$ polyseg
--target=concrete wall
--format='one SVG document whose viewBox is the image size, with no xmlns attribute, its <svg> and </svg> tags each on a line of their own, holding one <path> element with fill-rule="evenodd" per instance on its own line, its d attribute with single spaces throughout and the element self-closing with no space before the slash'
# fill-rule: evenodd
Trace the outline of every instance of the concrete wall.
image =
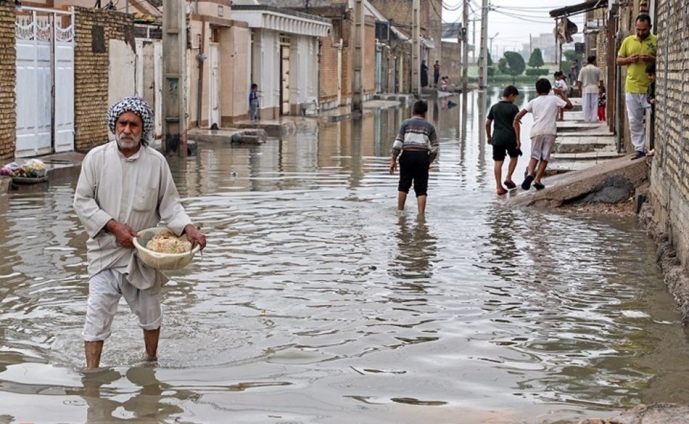
<svg viewBox="0 0 689 424">
<path fill-rule="evenodd" d="M 375 93 L 376 58 L 375 20 L 373 17 L 366 17 L 365 21 L 364 50 L 364 71 L 363 73 L 364 95 L 371 95 Z"/>
<path fill-rule="evenodd" d="M 189 111 L 189 128 L 199 127 L 206 128 L 210 126 L 211 78 L 211 46 L 217 46 L 218 60 L 217 86 L 213 93 L 219 97 L 219 127 L 229 126 L 236 121 L 248 119 L 248 98 L 251 64 L 250 58 L 251 32 L 246 23 L 213 16 L 194 15 L 190 21 L 190 34 L 187 69 L 187 87 Z M 201 53 L 206 57 L 199 68 L 197 57 Z M 224 6 L 222 15 L 229 15 L 229 6 Z M 208 10 L 218 12 L 214 6 Z M 201 95 L 199 99 L 199 84 Z"/>
<path fill-rule="evenodd" d="M 118 12 L 88 9 L 75 6 L 76 37 L 75 54 L 75 151 L 86 151 L 108 141 L 108 130 L 104 120 L 109 107 L 110 75 L 110 40 L 122 40 L 134 52 L 135 44 L 132 17 Z M 99 38 L 102 30 L 103 39 Z"/>
<path fill-rule="evenodd" d="M 109 39 L 109 71 L 108 104 L 111 105 L 120 99 L 127 96 L 131 96 L 136 94 L 136 52 L 131 45 L 123 40 L 115 39 Z"/>
<path fill-rule="evenodd" d="M 461 47 L 459 43 L 443 42 L 442 45 L 442 58 L 440 62 L 441 66 L 441 77 L 448 76 L 450 85 L 461 85 L 461 74 L 462 68 L 460 58 Z M 432 66 L 430 71 L 432 79 Z"/>
<path fill-rule="evenodd" d="M 3 77 L 0 80 L 0 160 L 9 159 L 14 156 L 16 140 L 16 96 L 15 92 L 16 76 L 15 23 L 15 5 L 8 3 L 0 3 L 0 73 Z"/>
<path fill-rule="evenodd" d="M 248 95 L 250 88 L 250 56 L 251 32 L 248 27 L 235 25 L 222 32 L 221 39 L 221 44 L 223 48 L 221 52 L 221 79 L 223 86 L 221 100 L 221 116 L 222 126 L 228 126 L 237 121 L 248 119 Z"/>
</svg>

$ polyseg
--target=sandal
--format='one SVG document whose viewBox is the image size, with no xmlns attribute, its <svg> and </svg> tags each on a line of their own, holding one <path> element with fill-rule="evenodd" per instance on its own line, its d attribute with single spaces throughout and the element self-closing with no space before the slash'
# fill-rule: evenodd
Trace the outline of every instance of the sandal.
<svg viewBox="0 0 689 424">
<path fill-rule="evenodd" d="M 545 187 L 542 183 L 538 182 L 536 182 L 533 185 L 537 190 L 541 190 L 545 188 Z"/>
<path fill-rule="evenodd" d="M 534 176 L 532 175 L 528 175 L 525 179 L 521 185 L 522 189 L 527 190 L 529 190 L 534 179 Z"/>
<path fill-rule="evenodd" d="M 505 179 L 504 184 L 507 188 L 508 189 L 512 189 L 516 188 L 516 184 L 511 180 L 506 180 Z"/>
</svg>

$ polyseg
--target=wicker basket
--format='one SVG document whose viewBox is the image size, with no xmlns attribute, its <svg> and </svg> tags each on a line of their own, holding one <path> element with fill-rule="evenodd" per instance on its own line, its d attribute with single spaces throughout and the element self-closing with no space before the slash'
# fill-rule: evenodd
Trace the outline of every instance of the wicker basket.
<svg viewBox="0 0 689 424">
<path fill-rule="evenodd" d="M 144 247 L 157 233 L 169 230 L 165 227 L 156 227 L 143 230 L 138 232 L 138 236 L 134 240 L 134 245 L 137 250 L 139 259 L 148 266 L 160 270 L 170 270 L 181 269 L 191 262 L 195 254 L 200 251 L 200 245 L 195 245 L 191 251 L 186 253 L 173 254 L 161 253 L 149 250 Z"/>
</svg>

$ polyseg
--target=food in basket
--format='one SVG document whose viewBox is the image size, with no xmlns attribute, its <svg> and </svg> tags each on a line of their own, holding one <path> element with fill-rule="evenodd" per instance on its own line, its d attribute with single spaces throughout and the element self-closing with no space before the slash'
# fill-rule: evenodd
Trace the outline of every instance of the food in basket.
<svg viewBox="0 0 689 424">
<path fill-rule="evenodd" d="M 178 237 L 169 230 L 164 230 L 154 236 L 146 245 L 146 249 L 160 253 L 172 254 L 187 253 L 191 251 L 192 247 L 191 243 L 187 240 L 185 236 Z"/>
</svg>

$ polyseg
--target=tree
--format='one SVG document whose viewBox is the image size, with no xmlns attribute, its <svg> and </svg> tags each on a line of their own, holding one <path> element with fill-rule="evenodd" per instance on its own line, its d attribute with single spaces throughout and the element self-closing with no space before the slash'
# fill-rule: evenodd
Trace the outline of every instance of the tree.
<svg viewBox="0 0 689 424">
<path fill-rule="evenodd" d="M 543 67 L 544 63 L 542 55 L 540 48 L 535 48 L 531 54 L 531 55 L 529 59 L 528 66 L 534 68 L 538 68 Z"/>
<path fill-rule="evenodd" d="M 566 59 L 562 61 L 561 70 L 566 76 L 570 76 L 569 75 L 570 70 L 574 63 L 574 60 L 578 60 L 581 67 L 582 66 L 583 53 L 578 53 L 574 50 L 568 50 L 563 52 Z M 569 81 L 572 82 L 574 81 Z"/>
<path fill-rule="evenodd" d="M 513 83 L 514 85 L 516 78 L 516 76 L 521 75 L 524 73 L 526 66 L 525 62 L 523 58 L 519 53 L 511 51 L 504 52 L 504 57 L 500 59 L 498 66 L 500 71 L 505 74 L 512 75 Z"/>
<path fill-rule="evenodd" d="M 489 66 L 489 67 L 494 65 L 494 63 L 491 56 L 490 52 L 487 52 L 487 66 Z"/>
</svg>

